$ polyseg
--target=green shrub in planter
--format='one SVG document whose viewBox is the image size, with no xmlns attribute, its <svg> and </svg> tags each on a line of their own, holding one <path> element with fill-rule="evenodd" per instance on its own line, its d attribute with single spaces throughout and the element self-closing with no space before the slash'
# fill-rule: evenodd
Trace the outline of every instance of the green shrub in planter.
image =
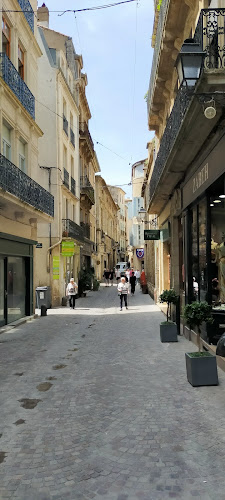
<svg viewBox="0 0 225 500">
<path fill-rule="evenodd" d="M 100 286 L 100 281 L 98 281 L 95 277 L 93 280 L 93 291 L 98 291 Z"/>
<path fill-rule="evenodd" d="M 212 310 L 212 306 L 205 302 L 194 302 L 185 306 L 183 315 L 189 328 L 192 329 L 197 328 L 197 336 L 198 352 L 185 353 L 187 376 L 189 382 L 192 386 L 213 385 L 218 385 L 218 377 L 216 359 L 212 354 L 206 351 L 201 352 L 201 342 L 200 338 L 201 330 L 200 328 L 203 322 L 213 324 Z"/>
<path fill-rule="evenodd" d="M 171 317 L 171 304 L 177 304 L 178 298 L 179 298 L 174 289 L 170 289 L 168 290 L 164 290 L 162 294 L 160 296 L 160 301 L 162 302 L 166 302 L 167 304 L 167 321 L 161 322 L 160 327 L 160 334 L 161 342 L 177 342 L 177 326 L 175 322 L 169 321 L 169 317 Z"/>
</svg>

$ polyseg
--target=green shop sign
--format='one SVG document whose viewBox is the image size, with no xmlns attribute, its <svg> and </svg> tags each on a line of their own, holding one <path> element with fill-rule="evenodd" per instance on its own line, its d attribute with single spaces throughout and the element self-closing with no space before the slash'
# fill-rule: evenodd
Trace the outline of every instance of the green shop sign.
<svg viewBox="0 0 225 500">
<path fill-rule="evenodd" d="M 160 238 L 160 230 L 144 230 L 144 240 L 159 240 Z"/>
<path fill-rule="evenodd" d="M 59 271 L 60 257 L 58 256 L 53 256 L 53 280 L 59 279 Z"/>
<path fill-rule="evenodd" d="M 67 257 L 75 255 L 74 254 L 74 241 L 63 241 L 62 244 L 61 249 L 61 253 L 62 255 Z"/>
</svg>

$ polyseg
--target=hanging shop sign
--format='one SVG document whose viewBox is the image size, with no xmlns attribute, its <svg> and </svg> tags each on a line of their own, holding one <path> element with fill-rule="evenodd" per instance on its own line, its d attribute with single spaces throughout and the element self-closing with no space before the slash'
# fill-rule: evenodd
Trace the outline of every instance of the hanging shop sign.
<svg viewBox="0 0 225 500">
<path fill-rule="evenodd" d="M 160 238 L 160 230 L 144 230 L 144 240 L 159 240 Z"/>
<path fill-rule="evenodd" d="M 140 248 L 142 249 L 136 249 L 136 256 L 141 259 L 142 258 L 144 257 L 144 249 Z"/>
<path fill-rule="evenodd" d="M 60 257 L 58 256 L 53 256 L 53 280 L 59 279 L 59 273 Z"/>
<path fill-rule="evenodd" d="M 74 255 L 74 241 L 62 241 L 61 250 L 61 254 L 66 257 L 69 257 Z"/>
</svg>

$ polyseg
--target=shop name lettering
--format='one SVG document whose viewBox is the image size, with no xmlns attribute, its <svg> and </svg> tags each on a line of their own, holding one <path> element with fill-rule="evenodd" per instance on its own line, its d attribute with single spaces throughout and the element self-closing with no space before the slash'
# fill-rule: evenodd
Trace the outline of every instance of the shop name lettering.
<svg viewBox="0 0 225 500">
<path fill-rule="evenodd" d="M 193 181 L 193 193 L 195 193 L 208 179 L 208 162 L 194 178 Z"/>
</svg>

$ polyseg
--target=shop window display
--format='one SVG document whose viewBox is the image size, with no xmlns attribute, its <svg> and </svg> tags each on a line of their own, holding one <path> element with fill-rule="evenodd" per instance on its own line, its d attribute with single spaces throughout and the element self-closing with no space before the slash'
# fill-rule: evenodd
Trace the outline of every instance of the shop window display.
<svg viewBox="0 0 225 500">
<path fill-rule="evenodd" d="M 220 195 L 212 197 L 210 201 L 211 213 L 211 267 L 212 289 L 212 302 L 214 306 L 221 305 L 225 308 L 225 199 L 224 201 L 225 195 L 221 193 Z"/>
<path fill-rule="evenodd" d="M 202 301 L 206 300 L 207 296 L 207 268 L 206 261 L 207 263 L 206 252 L 206 227 L 207 211 L 206 198 L 197 205 L 192 209 L 192 225 L 191 227 L 192 245 L 192 295 L 191 300 L 193 301 L 197 300 Z"/>
</svg>

